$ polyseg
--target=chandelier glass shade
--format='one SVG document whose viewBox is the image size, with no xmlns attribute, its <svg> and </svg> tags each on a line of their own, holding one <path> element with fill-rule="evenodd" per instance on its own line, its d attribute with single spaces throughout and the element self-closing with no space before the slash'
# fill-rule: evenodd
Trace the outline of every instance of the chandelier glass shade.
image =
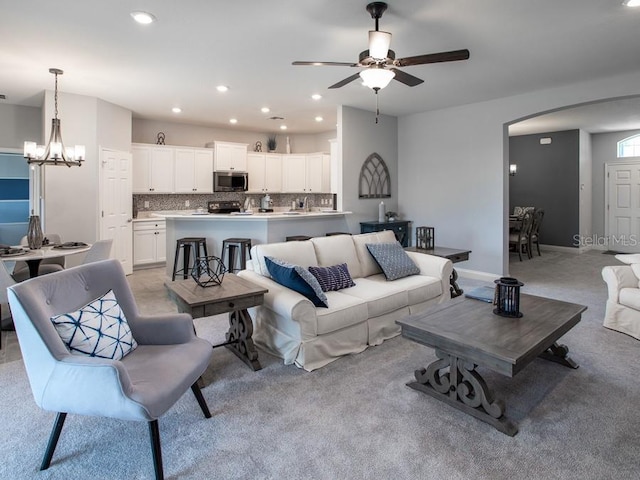
<svg viewBox="0 0 640 480">
<path fill-rule="evenodd" d="M 29 164 L 35 163 L 42 165 L 80 166 L 85 159 L 85 145 L 76 145 L 73 147 L 65 147 L 61 135 L 61 125 L 58 116 L 58 88 L 57 79 L 58 75 L 63 75 L 63 70 L 52 68 L 48 71 L 55 75 L 55 89 L 54 93 L 55 105 L 54 117 L 52 120 L 51 132 L 48 144 L 44 146 L 32 141 L 24 141 L 24 156 Z"/>
<path fill-rule="evenodd" d="M 395 72 L 379 67 L 372 67 L 361 71 L 359 74 L 363 81 L 364 85 L 375 90 L 377 90 L 385 88 L 395 76 Z"/>
</svg>

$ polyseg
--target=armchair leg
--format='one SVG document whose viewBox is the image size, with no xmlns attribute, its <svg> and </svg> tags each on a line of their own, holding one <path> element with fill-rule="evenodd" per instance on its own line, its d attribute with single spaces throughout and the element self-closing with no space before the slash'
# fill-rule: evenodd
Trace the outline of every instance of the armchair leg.
<svg viewBox="0 0 640 480">
<path fill-rule="evenodd" d="M 155 476 L 156 480 L 163 480 L 164 478 L 163 472 L 162 457 L 159 431 L 157 419 L 152 421 L 148 422 L 152 446 L 152 451 L 154 466 Z"/>
<path fill-rule="evenodd" d="M 211 418 L 211 414 L 208 408 L 208 406 L 203 396 L 200 388 L 196 381 L 191 387 L 192 391 L 194 394 L 203 413 L 206 418 Z"/>
<path fill-rule="evenodd" d="M 41 464 L 40 471 L 45 470 L 49 468 L 50 464 L 66 418 L 67 413 L 62 412 L 58 412 L 53 427 L 46 450 L 45 455 Z"/>
</svg>

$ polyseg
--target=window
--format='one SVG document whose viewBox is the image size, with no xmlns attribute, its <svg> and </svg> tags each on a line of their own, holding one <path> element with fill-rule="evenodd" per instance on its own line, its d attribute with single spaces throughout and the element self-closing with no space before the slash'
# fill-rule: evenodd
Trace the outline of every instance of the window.
<svg viewBox="0 0 640 480">
<path fill-rule="evenodd" d="M 618 158 L 629 157 L 640 157 L 640 134 L 637 134 L 622 140 L 617 143 L 618 151 L 617 156 Z"/>
<path fill-rule="evenodd" d="M 29 174 L 28 165 L 21 156 L 16 154 L 0 153 L 0 243 L 12 245 L 18 245 L 22 236 L 26 235 L 29 219 Z"/>
</svg>

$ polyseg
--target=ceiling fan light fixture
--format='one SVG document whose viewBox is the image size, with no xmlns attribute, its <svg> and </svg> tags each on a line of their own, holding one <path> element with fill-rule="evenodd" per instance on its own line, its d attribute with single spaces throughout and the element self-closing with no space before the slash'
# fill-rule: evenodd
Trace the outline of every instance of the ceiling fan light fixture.
<svg viewBox="0 0 640 480">
<path fill-rule="evenodd" d="M 387 32 L 379 31 L 369 31 L 369 55 L 375 59 L 386 59 L 387 57 L 391 39 L 391 33 Z"/>
<path fill-rule="evenodd" d="M 358 75 L 362 78 L 364 85 L 372 89 L 382 89 L 386 87 L 390 82 L 394 78 L 395 74 L 393 71 L 382 68 L 370 68 L 360 71 Z"/>
</svg>

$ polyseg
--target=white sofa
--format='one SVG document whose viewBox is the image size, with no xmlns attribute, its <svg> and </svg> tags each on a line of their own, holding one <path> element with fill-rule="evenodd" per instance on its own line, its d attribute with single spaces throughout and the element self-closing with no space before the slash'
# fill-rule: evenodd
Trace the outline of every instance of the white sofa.
<svg viewBox="0 0 640 480">
<path fill-rule="evenodd" d="M 603 326 L 627 334 L 640 340 L 640 263 L 634 263 L 629 265 L 609 266 L 603 268 L 602 276 L 608 286 L 608 296 Z M 629 263 L 635 260 L 640 261 L 640 256 L 630 255 L 615 255 L 619 260 Z"/>
<path fill-rule="evenodd" d="M 395 321 L 422 311 L 429 305 L 450 299 L 449 281 L 453 266 L 450 260 L 426 254 L 406 252 L 419 268 L 420 274 L 388 281 L 366 247 L 366 243 L 387 243 L 396 241 L 393 232 L 385 231 L 369 234 L 320 237 L 305 241 L 255 245 L 251 251 L 252 259 L 239 275 L 268 289 L 263 305 L 249 310 L 254 323 L 253 341 L 261 348 L 283 359 L 285 364 L 294 364 L 308 371 L 315 370 L 347 354 L 363 352 L 369 345 L 377 345 L 401 332 Z M 265 264 L 264 256 L 273 257 L 306 268 L 313 266 L 326 267 L 346 263 L 356 286 L 336 291 L 326 292 L 329 308 L 317 307 L 306 297 L 272 280 Z"/>
</svg>

